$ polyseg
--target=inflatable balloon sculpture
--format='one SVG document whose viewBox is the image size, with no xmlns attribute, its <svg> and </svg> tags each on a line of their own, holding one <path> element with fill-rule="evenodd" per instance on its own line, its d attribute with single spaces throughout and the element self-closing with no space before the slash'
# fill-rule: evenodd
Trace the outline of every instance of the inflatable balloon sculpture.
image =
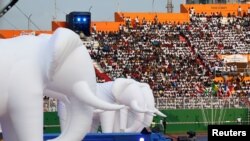
<svg viewBox="0 0 250 141">
<path fill-rule="evenodd" d="M 91 127 L 93 113 L 95 108 L 107 110 L 115 110 L 125 107 L 120 105 L 111 104 L 99 99 L 95 96 L 96 86 L 96 78 L 91 59 L 86 48 L 83 46 L 79 36 L 69 29 L 59 28 L 52 35 L 40 36 L 33 36 L 29 35 L 21 36 L 10 39 L 1 39 L 0 42 L 1 47 L 0 50 L 0 79 L 0 120 L 3 132 L 4 141 L 43 141 L 43 95 L 51 96 L 62 100 L 68 103 L 66 107 L 68 113 L 66 118 L 70 121 L 65 127 L 65 133 L 62 133 L 59 137 L 53 140 L 60 141 L 81 141 L 82 139 Z"/>
<path fill-rule="evenodd" d="M 156 114 L 161 116 L 166 117 L 165 115 L 155 108 L 155 104 L 153 94 L 151 89 L 149 85 L 145 83 L 140 83 L 132 79 L 119 78 L 114 81 L 103 83 L 97 83 L 97 96 L 101 99 L 107 102 L 112 103 L 116 103 L 126 105 L 126 108 L 124 108 L 119 111 L 109 111 L 97 110 L 93 120 L 92 132 L 96 132 L 100 122 L 102 130 L 103 133 L 122 132 L 139 132 L 145 127 L 149 127 L 153 120 L 153 116 Z M 64 125 L 67 120 L 65 108 L 63 108 L 62 102 L 58 107 L 59 115 L 61 124 Z M 62 130 L 66 130 L 63 127 Z"/>
</svg>

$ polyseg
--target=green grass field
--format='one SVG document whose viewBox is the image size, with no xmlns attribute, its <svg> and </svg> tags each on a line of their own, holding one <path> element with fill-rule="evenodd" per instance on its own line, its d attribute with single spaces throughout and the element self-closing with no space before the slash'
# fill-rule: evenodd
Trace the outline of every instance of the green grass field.
<svg viewBox="0 0 250 141">
<path fill-rule="evenodd" d="M 200 133 L 206 133 L 207 131 L 207 125 L 210 124 L 238 124 L 236 120 L 238 119 L 236 118 L 241 118 L 243 124 L 249 124 L 247 120 L 248 118 L 248 109 L 241 109 L 232 108 L 228 109 L 207 109 L 203 110 L 199 109 L 180 109 L 160 110 L 167 115 L 166 119 L 167 123 L 165 133 L 170 134 L 186 134 L 186 132 L 191 130 Z M 44 131 L 46 133 L 56 133 L 60 132 L 59 121 L 58 117 L 56 112 L 45 112 L 44 115 L 44 126 L 45 124 Z M 161 118 L 157 116 L 154 119 L 155 124 L 160 122 Z"/>
</svg>

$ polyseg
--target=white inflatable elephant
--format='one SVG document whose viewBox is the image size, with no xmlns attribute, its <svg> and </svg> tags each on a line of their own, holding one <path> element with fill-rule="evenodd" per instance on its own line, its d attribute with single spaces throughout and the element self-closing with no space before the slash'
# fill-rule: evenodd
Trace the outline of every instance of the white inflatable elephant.
<svg viewBox="0 0 250 141">
<path fill-rule="evenodd" d="M 113 95 L 115 95 L 116 103 L 122 103 L 130 108 L 127 108 L 121 109 L 119 115 L 116 111 L 115 116 L 115 122 L 113 128 L 113 132 L 141 132 L 144 127 L 150 127 L 151 124 L 155 115 L 156 114 L 163 117 L 167 117 L 157 109 L 155 107 L 155 102 L 154 98 L 153 93 L 149 85 L 145 83 L 141 83 L 134 80 L 130 81 L 132 80 L 129 79 L 120 78 L 115 80 L 113 85 L 112 90 Z M 103 128 L 102 119 L 103 118 L 108 115 L 104 115 L 104 117 L 102 112 L 100 116 L 102 128 Z M 134 105 L 133 107 L 133 103 L 139 103 Z M 98 96 L 98 97 L 102 94 L 96 96 Z M 130 101 L 130 106 L 129 104 Z"/>
<path fill-rule="evenodd" d="M 144 114 L 144 118 L 141 122 L 140 120 L 140 127 L 138 128 L 133 128 L 138 130 L 135 131 L 137 132 L 141 132 L 144 127 L 150 127 L 152 122 L 153 122 L 153 118 L 155 115 L 155 114 L 160 116 L 162 117 L 166 117 L 166 115 L 159 111 L 155 106 L 155 102 L 152 90 L 148 84 L 144 83 L 138 83 L 137 81 L 138 86 L 140 87 L 142 92 L 144 96 L 145 104 L 146 102 L 145 108 L 149 111 L 145 113 Z M 129 110 L 127 118 L 127 127 L 131 127 L 130 128 L 134 126 L 135 122 L 134 120 L 135 120 L 134 116 L 135 116 L 134 112 L 132 112 Z M 118 124 L 121 123 L 121 121 L 115 123 Z M 120 130 L 119 129 L 115 129 L 116 132 Z M 122 120 L 121 116 L 120 118 L 116 118 Z M 116 124 L 114 127 L 118 127 Z M 122 114 L 119 115 L 122 116 Z M 123 110 L 122 108 L 121 110 Z"/>
<path fill-rule="evenodd" d="M 107 102 L 112 103 L 117 103 L 122 104 L 127 106 L 127 108 L 124 108 L 119 111 L 114 111 L 110 110 L 108 111 L 96 110 L 96 113 L 94 117 L 91 132 L 96 132 L 101 123 L 102 133 L 123 132 L 139 132 L 145 127 L 149 127 L 153 119 L 154 113 L 163 117 L 165 117 L 165 115 L 155 108 L 155 104 L 153 94 L 151 89 L 148 84 L 138 82 L 132 79 L 119 78 L 114 81 L 103 83 L 97 83 L 97 96 L 101 99 Z M 64 126 L 67 122 L 66 112 L 62 102 L 61 101 L 58 107 L 58 111 L 60 119 L 61 126 L 61 130 L 65 130 Z"/>
<path fill-rule="evenodd" d="M 107 103 L 95 96 L 96 86 L 96 77 L 92 62 L 87 50 L 83 45 L 78 35 L 68 29 L 60 28 L 55 31 L 53 35 L 41 36 L 21 36 L 9 39 L 0 39 L 0 67 L 0 120 L 3 132 L 4 141 L 43 141 L 43 94 L 66 101 L 68 104 L 66 107 L 68 111 L 67 118 L 70 122 L 65 126 L 65 130 L 60 136 L 53 140 L 60 141 L 81 141 L 91 127 L 92 119 L 94 108 L 109 110 L 113 110 L 123 108 L 123 106 Z"/>
</svg>

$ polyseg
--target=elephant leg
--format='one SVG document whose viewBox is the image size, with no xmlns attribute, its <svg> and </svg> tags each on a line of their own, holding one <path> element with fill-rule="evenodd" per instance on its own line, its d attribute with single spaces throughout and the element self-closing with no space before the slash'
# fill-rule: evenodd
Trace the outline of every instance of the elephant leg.
<svg viewBox="0 0 250 141">
<path fill-rule="evenodd" d="M 130 112 L 128 118 L 128 127 L 129 128 L 125 129 L 125 132 L 136 132 L 144 125 L 143 121 L 144 123 L 144 113 Z"/>
<path fill-rule="evenodd" d="M 116 111 L 106 111 L 100 114 L 100 119 L 102 131 L 104 133 L 112 133 L 113 131 L 114 122 L 115 118 Z"/>
<path fill-rule="evenodd" d="M 66 108 L 66 103 L 65 105 L 62 101 L 58 101 L 58 107 L 57 105 L 58 114 L 60 122 L 61 133 L 62 132 L 65 130 L 68 123 L 66 123 L 70 120 L 67 120 L 67 111 L 70 111 L 66 109 L 68 106 Z"/>
<path fill-rule="evenodd" d="M 18 141 L 43 141 L 43 93 L 44 85 L 42 77 L 40 68 L 36 61 L 30 60 L 23 60 L 15 64 L 12 68 L 9 75 L 8 98 L 8 112 L 14 129 L 15 129 Z"/>
<path fill-rule="evenodd" d="M 10 114 L 10 118 L 13 124 L 13 128 L 15 129 L 17 137 L 18 137 L 18 141 L 43 141 L 43 98 L 41 93 L 41 96 L 37 96 L 26 97 L 22 99 L 16 99 L 20 101 L 16 103 L 11 107 Z"/>
<path fill-rule="evenodd" d="M 18 140 L 13 124 L 10 118 L 9 114 L 7 114 L 2 117 L 1 118 L 1 124 L 3 131 L 3 133 L 4 141 L 18 141 Z"/>
<path fill-rule="evenodd" d="M 84 136 L 89 132 L 91 127 L 93 114 L 94 109 L 91 106 L 82 104 L 77 98 L 73 97 L 69 99 L 71 104 L 67 105 L 66 106 L 66 107 L 69 106 L 69 110 L 67 110 L 67 119 L 65 120 L 70 120 L 66 122 L 68 123 L 65 128 L 60 135 L 56 138 L 47 141 L 81 141 Z M 69 114 L 69 118 L 68 116 Z"/>
<path fill-rule="evenodd" d="M 154 116 L 151 114 L 147 114 L 149 113 L 145 114 L 144 123 L 145 128 L 146 127 L 150 127 L 150 126 L 153 121 Z"/>
<path fill-rule="evenodd" d="M 124 108 L 120 110 L 120 131 L 123 131 L 124 132 L 127 126 L 127 121 L 128 113 L 128 109 L 126 108 Z"/>
<path fill-rule="evenodd" d="M 99 115 L 95 114 L 93 120 L 92 125 L 90 131 L 92 133 L 97 133 L 100 125 L 100 122 Z"/>
<path fill-rule="evenodd" d="M 119 115 L 116 111 L 115 118 L 113 128 L 113 132 L 116 133 L 124 132 L 124 131 L 123 129 L 122 131 L 120 126 L 122 125 L 120 125 L 122 121 L 120 121 L 121 119 L 120 115 L 121 116 L 125 116 L 120 114 Z"/>
<path fill-rule="evenodd" d="M 118 111 L 117 114 L 115 116 L 114 127 L 113 132 L 124 132 L 127 127 L 127 123 L 128 109 L 126 108 L 124 108 L 120 110 L 118 114 Z"/>
</svg>

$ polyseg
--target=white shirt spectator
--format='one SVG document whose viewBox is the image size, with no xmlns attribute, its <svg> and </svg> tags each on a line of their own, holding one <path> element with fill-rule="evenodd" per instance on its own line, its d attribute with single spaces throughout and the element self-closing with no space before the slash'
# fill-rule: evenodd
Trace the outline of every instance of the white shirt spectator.
<svg viewBox="0 0 250 141">
<path fill-rule="evenodd" d="M 190 9 L 190 14 L 193 15 L 195 14 L 195 9 L 193 8 Z"/>
<path fill-rule="evenodd" d="M 139 24 L 139 20 L 137 16 L 135 19 L 136 24 Z"/>
<path fill-rule="evenodd" d="M 94 33 L 95 31 L 96 33 L 96 27 L 95 23 L 92 27 Z"/>
<path fill-rule="evenodd" d="M 242 10 L 240 6 L 239 5 L 238 12 L 238 16 L 241 16 L 241 10 Z"/>
<path fill-rule="evenodd" d="M 241 7 L 239 7 L 238 10 L 238 12 L 241 12 Z"/>
<path fill-rule="evenodd" d="M 120 32 L 121 31 L 123 31 L 123 26 L 121 24 L 119 27 Z"/>
</svg>

